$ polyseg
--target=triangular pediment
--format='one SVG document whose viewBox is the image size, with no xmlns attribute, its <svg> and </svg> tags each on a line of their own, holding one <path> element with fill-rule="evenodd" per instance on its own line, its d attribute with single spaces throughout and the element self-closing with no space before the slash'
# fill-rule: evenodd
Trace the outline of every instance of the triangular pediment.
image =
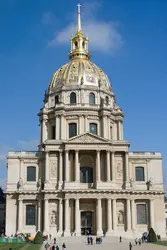
<svg viewBox="0 0 167 250">
<path fill-rule="evenodd" d="M 87 133 L 73 137 L 68 140 L 69 144 L 70 142 L 73 143 L 93 143 L 91 144 L 98 143 L 109 143 L 109 140 L 103 138 L 96 135 L 92 134 L 88 132 Z"/>
</svg>

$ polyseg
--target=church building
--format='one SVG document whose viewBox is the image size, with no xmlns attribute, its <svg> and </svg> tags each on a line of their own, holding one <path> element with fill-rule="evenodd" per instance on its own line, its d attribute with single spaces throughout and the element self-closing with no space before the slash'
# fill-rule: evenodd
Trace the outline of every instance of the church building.
<svg viewBox="0 0 167 250">
<path fill-rule="evenodd" d="M 165 236 L 164 207 L 164 192 L 162 170 L 162 157 L 160 152 L 129 152 L 130 143 L 124 139 L 123 130 L 124 114 L 116 102 L 112 86 L 106 74 L 97 65 L 90 61 L 90 54 L 88 48 L 88 38 L 83 35 L 81 27 L 80 6 L 78 4 L 78 17 L 76 33 L 71 39 L 71 46 L 69 56 L 69 62 L 60 67 L 53 75 L 47 91 L 45 93 L 44 104 L 38 114 L 40 122 L 40 143 L 37 151 L 13 151 L 8 153 L 8 167 L 6 198 L 6 235 L 9 236 L 18 232 L 35 234 L 39 229 L 44 235 L 49 234 L 53 236 L 81 236 L 88 232 L 93 235 L 105 236 L 141 237 L 143 232 L 147 232 L 151 226 L 158 235 Z"/>
</svg>

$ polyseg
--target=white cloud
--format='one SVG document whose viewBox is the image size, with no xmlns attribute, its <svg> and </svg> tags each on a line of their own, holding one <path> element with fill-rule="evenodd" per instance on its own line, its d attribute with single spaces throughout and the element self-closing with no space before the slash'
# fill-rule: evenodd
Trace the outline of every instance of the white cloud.
<svg viewBox="0 0 167 250">
<path fill-rule="evenodd" d="M 82 21 L 82 27 L 83 33 L 89 37 L 89 45 L 91 50 L 97 50 L 103 52 L 107 52 L 114 53 L 120 49 L 120 48 L 123 44 L 123 40 L 121 35 L 118 31 L 118 22 L 106 21 L 102 21 L 97 19 L 95 14 L 100 6 L 99 4 L 95 3 L 86 3 L 88 4 L 84 4 L 84 6 L 82 16 L 84 21 Z M 47 44 L 50 46 L 54 46 L 58 44 L 64 44 L 69 43 L 70 36 L 71 34 L 75 34 L 76 30 L 76 20 L 75 20 L 66 27 L 56 32 L 53 39 Z"/>
</svg>

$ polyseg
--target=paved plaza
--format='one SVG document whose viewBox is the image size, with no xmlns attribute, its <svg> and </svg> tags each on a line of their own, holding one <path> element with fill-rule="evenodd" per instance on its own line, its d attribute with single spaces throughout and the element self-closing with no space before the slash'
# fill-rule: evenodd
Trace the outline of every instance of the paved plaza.
<svg viewBox="0 0 167 250">
<path fill-rule="evenodd" d="M 133 246 L 132 249 L 139 250 L 139 249 L 150 250 L 159 250 L 163 249 L 165 250 L 164 246 L 156 245 L 150 243 L 146 244 L 148 243 L 141 244 L 141 246 L 137 245 L 137 247 L 134 242 L 134 238 L 133 240 L 122 239 L 122 243 L 119 243 L 119 238 L 117 237 L 105 237 L 102 244 L 98 244 L 88 245 L 87 242 L 87 238 L 83 236 L 84 237 L 65 237 L 57 238 L 57 244 L 55 244 L 59 246 L 60 250 L 62 249 L 62 244 L 65 243 L 66 245 L 66 249 L 69 250 L 75 250 L 73 249 L 82 250 L 89 250 L 93 249 L 95 250 L 95 248 L 98 250 L 124 250 L 128 249 L 129 250 L 129 241 L 131 241 Z M 49 241 L 50 246 L 54 245 L 53 244 L 53 240 Z M 94 239 L 94 243 L 95 241 L 95 237 L 93 237 Z"/>
</svg>

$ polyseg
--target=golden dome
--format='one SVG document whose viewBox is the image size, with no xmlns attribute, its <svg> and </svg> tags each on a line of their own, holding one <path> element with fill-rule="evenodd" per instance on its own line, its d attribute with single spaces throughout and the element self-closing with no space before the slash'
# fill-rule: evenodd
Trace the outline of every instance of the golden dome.
<svg viewBox="0 0 167 250">
<path fill-rule="evenodd" d="M 60 88 L 64 86 L 81 85 L 86 85 L 104 88 L 104 89 L 109 90 L 111 90 L 111 86 L 107 76 L 101 69 L 92 62 L 88 60 L 77 60 L 77 59 L 71 61 L 63 66 L 55 72 L 52 78 L 49 89 L 51 90 L 54 89 Z"/>
<path fill-rule="evenodd" d="M 53 91 L 63 87 L 63 86 L 84 85 L 95 87 L 100 87 L 103 89 L 112 91 L 111 86 L 111 85 L 106 74 L 97 66 L 92 62 L 88 59 L 90 59 L 90 55 L 88 51 L 88 37 L 84 37 L 81 30 L 80 7 L 80 5 L 78 5 L 78 20 L 77 31 L 74 37 L 71 37 L 71 50 L 69 54 L 69 57 L 70 61 L 57 70 L 53 75 L 52 79 L 49 86 L 49 91 L 53 92 Z"/>
</svg>

